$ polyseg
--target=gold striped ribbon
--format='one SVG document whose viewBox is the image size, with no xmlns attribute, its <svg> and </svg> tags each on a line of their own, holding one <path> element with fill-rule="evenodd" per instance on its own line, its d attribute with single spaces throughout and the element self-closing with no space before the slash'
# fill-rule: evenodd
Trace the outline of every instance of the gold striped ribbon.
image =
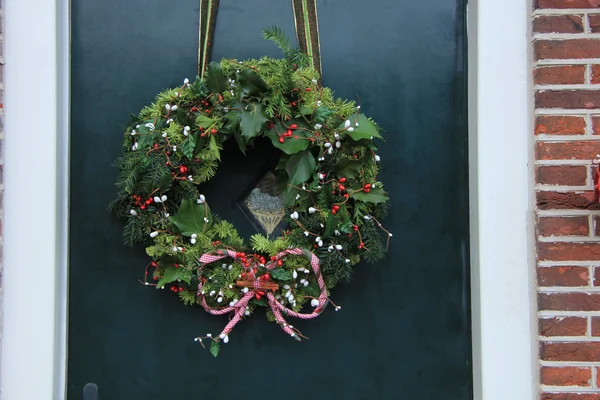
<svg viewBox="0 0 600 400">
<path fill-rule="evenodd" d="M 311 66 L 322 75 L 317 11 L 316 0 L 292 0 L 295 24 L 296 34 L 301 51 L 308 55 Z M 219 4 L 220 0 L 200 0 L 199 40 L 198 59 L 198 75 L 203 76 L 210 61 L 210 55 Z"/>
</svg>

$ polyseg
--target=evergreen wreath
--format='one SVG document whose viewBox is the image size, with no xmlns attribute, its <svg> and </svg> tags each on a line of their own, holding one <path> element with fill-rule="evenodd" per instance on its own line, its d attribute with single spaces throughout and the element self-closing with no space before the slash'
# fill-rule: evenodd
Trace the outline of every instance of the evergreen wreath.
<svg viewBox="0 0 600 400">
<path fill-rule="evenodd" d="M 377 177 L 380 161 L 373 139 L 381 139 L 379 126 L 363 114 L 355 102 L 334 98 L 331 89 L 319 86 L 319 73 L 310 67 L 306 55 L 291 46 L 282 31 L 274 27 L 263 31 L 263 37 L 276 42 L 286 58 L 238 61 L 231 59 L 210 63 L 204 75 L 191 83 L 186 78 L 182 86 L 160 92 L 154 102 L 134 117 L 124 136 L 122 155 L 115 161 L 119 171 L 117 182 L 118 194 L 109 207 L 112 212 L 125 220 L 123 235 L 125 244 L 143 243 L 152 260 L 147 266 L 143 283 L 161 289 L 168 287 L 187 305 L 199 304 L 212 314 L 233 314 L 233 318 L 220 335 L 194 338 L 200 343 L 208 337 L 211 342 L 211 353 L 217 356 L 220 342 L 228 343 L 230 330 L 242 317 L 251 315 L 258 306 L 268 306 L 267 318 L 280 324 L 283 330 L 299 341 L 303 335 L 283 319 L 284 315 L 307 319 L 319 315 L 330 301 L 327 292 L 341 281 L 348 281 L 356 264 L 362 259 L 373 262 L 383 258 L 391 235 L 378 221 L 385 216 L 388 197 Z M 208 199 L 202 194 L 202 185 L 214 176 L 218 167 L 223 143 L 233 137 L 243 152 L 260 137 L 266 137 L 282 152 L 275 173 L 282 186 L 282 200 L 288 210 L 285 230 L 275 239 L 260 234 L 252 235 L 249 245 L 239 236 L 234 226 L 211 212 Z M 300 313 L 304 306 L 314 308 L 310 314 Z"/>
</svg>

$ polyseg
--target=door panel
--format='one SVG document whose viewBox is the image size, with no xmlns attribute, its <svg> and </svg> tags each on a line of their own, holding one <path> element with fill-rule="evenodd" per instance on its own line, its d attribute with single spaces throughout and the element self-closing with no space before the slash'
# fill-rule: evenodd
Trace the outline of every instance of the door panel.
<svg viewBox="0 0 600 400">
<path fill-rule="evenodd" d="M 415 3 L 392 0 L 322 0 L 318 5 L 324 83 L 345 99 L 360 96 L 361 108 L 387 131 L 380 153 L 384 169 L 381 178 L 390 194 L 390 214 L 384 223 L 394 234 L 388 258 L 377 264 L 360 264 L 351 283 L 334 288 L 332 298 L 344 308 L 309 321 L 293 321 L 311 339 L 297 344 L 259 313 L 238 324 L 216 360 L 192 339 L 201 334 L 220 331 L 228 318 L 211 316 L 198 307 L 185 307 L 168 291 L 156 291 L 137 283 L 148 260 L 141 247 L 130 249 L 121 245 L 121 224 L 104 211 L 114 195 L 115 170 L 110 163 L 119 154 L 122 131 L 129 115 L 151 101 L 157 92 L 196 74 L 198 29 L 198 0 L 161 1 L 157 0 L 72 0 L 72 114 L 69 360 L 68 399 L 79 399 L 85 382 L 97 382 L 104 399 L 248 398 L 253 399 L 472 399 L 468 277 L 468 231 L 464 7 L 463 0 L 423 0 Z M 281 56 L 276 46 L 261 39 L 261 29 L 276 24 L 294 37 L 291 1 L 221 0 L 212 59 Z M 221 207 L 218 214 L 238 225 L 246 236 L 253 231 L 236 204 L 238 195 L 213 186 Z M 232 176 L 233 170 L 271 156 L 260 151 L 241 163 L 234 151 L 227 152 L 216 179 L 240 180 L 241 187 L 252 181 L 251 174 Z"/>
</svg>

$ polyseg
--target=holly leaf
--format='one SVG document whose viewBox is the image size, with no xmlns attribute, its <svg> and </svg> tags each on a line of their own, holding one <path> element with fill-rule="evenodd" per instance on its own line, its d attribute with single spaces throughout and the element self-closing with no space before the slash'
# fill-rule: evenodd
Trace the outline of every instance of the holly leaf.
<svg viewBox="0 0 600 400">
<path fill-rule="evenodd" d="M 389 198 L 385 192 L 380 188 L 373 188 L 368 194 L 363 191 L 359 191 L 354 193 L 349 196 L 360 201 L 375 204 L 386 202 Z"/>
<path fill-rule="evenodd" d="M 210 349 L 210 353 L 216 358 L 218 355 L 220 350 L 220 346 L 219 343 L 213 340 L 214 341 L 211 341 Z"/>
<path fill-rule="evenodd" d="M 196 140 L 194 135 L 189 135 L 186 140 L 182 143 L 181 147 L 184 155 L 189 159 L 193 158 L 196 145 Z"/>
<path fill-rule="evenodd" d="M 264 107 L 260 104 L 256 102 L 251 102 L 241 114 L 240 119 L 240 125 L 241 131 L 243 136 L 247 138 L 251 138 L 259 135 L 265 123 L 268 119 L 264 111 Z"/>
<path fill-rule="evenodd" d="M 279 140 L 281 134 L 287 132 L 287 128 L 279 121 L 272 128 L 266 131 L 266 136 L 271 139 L 273 146 L 280 149 L 285 153 L 289 155 L 300 152 L 306 149 L 309 144 L 309 140 L 301 139 L 296 139 L 292 137 L 288 137 L 284 138 L 284 142 L 282 144 Z M 303 130 L 297 130 L 293 133 L 300 137 L 306 138 L 307 131 Z"/>
<path fill-rule="evenodd" d="M 341 158 L 335 165 L 334 170 L 338 177 L 344 177 L 349 178 L 354 176 L 360 173 L 361 169 L 363 166 L 361 162 L 357 160 L 345 158 Z"/>
<path fill-rule="evenodd" d="M 177 268 L 175 267 L 169 267 L 165 269 L 162 279 L 161 277 L 156 286 L 157 289 L 163 288 L 165 284 L 177 281 L 183 281 L 189 284 L 191 280 L 192 276 L 192 272 L 182 267 Z"/>
<path fill-rule="evenodd" d="M 295 188 L 291 186 L 288 186 L 283 190 L 282 195 L 282 199 L 284 206 L 289 207 L 291 207 L 295 202 L 299 189 Z"/>
<path fill-rule="evenodd" d="M 333 215 L 332 213 L 329 213 L 327 220 L 325 224 L 325 230 L 322 237 L 326 238 L 330 237 L 335 230 L 338 226 L 340 219 L 341 218 L 337 215 Z"/>
<path fill-rule="evenodd" d="M 292 279 L 292 275 L 289 272 L 282 268 L 278 268 L 271 270 L 270 274 L 272 278 L 281 281 L 288 281 Z"/>
<path fill-rule="evenodd" d="M 303 152 L 294 154 L 289 159 L 286 164 L 286 170 L 289 176 L 289 185 L 298 185 L 308 180 L 314 172 L 316 168 L 316 161 L 310 150 L 304 150 Z"/>
<path fill-rule="evenodd" d="M 362 139 L 381 138 L 381 136 L 378 132 L 376 125 L 371 121 L 363 114 L 359 114 L 357 115 L 353 115 L 348 118 L 351 124 L 350 126 L 354 130 L 345 130 L 344 132 L 354 140 L 357 141 Z M 345 129 L 345 121 L 344 121 L 336 128 L 341 131 Z M 359 126 L 356 126 L 356 122 L 358 122 Z"/>
<path fill-rule="evenodd" d="M 178 229 L 181 234 L 185 236 L 190 236 L 195 233 L 198 234 L 210 229 L 213 219 L 206 204 L 198 204 L 193 200 L 183 200 L 179 209 L 176 214 L 170 217 L 169 219 Z M 208 223 L 203 219 L 208 218 Z"/>
<path fill-rule="evenodd" d="M 159 183 L 159 190 L 162 194 L 163 193 L 169 190 L 172 184 L 173 180 L 171 173 L 166 173 L 161 176 Z"/>
<path fill-rule="evenodd" d="M 303 289 L 305 293 L 309 296 L 313 297 L 318 298 L 320 294 L 320 290 L 317 283 L 317 282 L 312 281 L 308 286 Z"/>
<path fill-rule="evenodd" d="M 331 108 L 320 106 L 322 107 L 317 107 L 317 108 L 314 113 L 313 120 L 318 123 L 323 124 L 330 116 L 334 114 L 334 110 L 329 109 Z"/>
<path fill-rule="evenodd" d="M 227 90 L 227 79 L 223 72 L 219 63 L 215 62 L 211 62 L 208 67 L 206 73 L 206 85 L 209 90 L 213 93 L 218 93 Z"/>
<path fill-rule="evenodd" d="M 267 91 L 267 86 L 265 82 L 260 75 L 253 70 L 249 69 L 244 69 L 238 74 L 242 79 L 241 83 L 242 91 L 245 96 L 251 96 L 259 94 Z"/>
<path fill-rule="evenodd" d="M 269 306 L 266 298 L 262 298 L 260 299 L 255 299 L 253 300 L 254 304 L 265 307 Z"/>
<path fill-rule="evenodd" d="M 212 152 L 214 152 L 217 159 L 220 160 L 220 149 L 216 141 L 215 136 L 211 136 L 210 139 L 209 147 Z"/>
<path fill-rule="evenodd" d="M 198 113 L 196 117 L 195 124 L 200 127 L 205 128 L 211 126 L 215 123 L 213 119 L 203 114 Z"/>
</svg>

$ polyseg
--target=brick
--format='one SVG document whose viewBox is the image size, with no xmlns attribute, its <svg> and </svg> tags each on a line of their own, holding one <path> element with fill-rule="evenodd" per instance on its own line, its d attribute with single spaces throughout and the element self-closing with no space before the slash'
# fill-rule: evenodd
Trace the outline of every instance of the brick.
<svg viewBox="0 0 600 400">
<path fill-rule="evenodd" d="M 600 361 L 600 342 L 540 342 L 540 359 L 548 361 L 574 361 L 589 362 Z"/>
<path fill-rule="evenodd" d="M 544 15 L 533 18 L 533 29 L 534 33 L 580 33 L 584 32 L 583 21 L 582 17 L 578 15 Z"/>
<path fill-rule="evenodd" d="M 594 336 L 600 336 L 600 317 L 592 317 L 591 322 L 591 335 Z"/>
<path fill-rule="evenodd" d="M 545 191 L 536 192 L 536 201 L 538 209 L 544 210 L 557 209 L 600 209 L 600 205 L 593 201 L 594 197 L 594 193 L 591 191 L 581 193 L 571 192 L 566 193 Z"/>
<path fill-rule="evenodd" d="M 588 141 L 582 140 L 580 141 L 554 142 L 541 141 L 536 143 L 536 160 L 591 160 L 596 154 L 600 153 L 600 141 Z"/>
<path fill-rule="evenodd" d="M 592 373 L 591 368 L 567 367 L 543 367 L 540 369 L 541 383 L 545 385 L 560 386 L 590 386 L 592 378 Z"/>
<path fill-rule="evenodd" d="M 600 393 L 541 393 L 540 400 L 600 400 Z"/>
<path fill-rule="evenodd" d="M 555 317 L 553 318 L 545 318 L 539 319 L 538 324 L 539 334 L 546 337 L 557 336 L 584 336 L 587 332 L 587 319 L 579 317 Z"/>
<path fill-rule="evenodd" d="M 538 40 L 534 42 L 534 56 L 536 60 L 547 59 L 577 59 L 600 58 L 600 40 L 592 39 L 571 39 L 567 40 Z"/>
<path fill-rule="evenodd" d="M 600 32 L 600 15 L 598 14 L 590 14 L 588 17 L 589 25 L 591 32 L 594 33 Z"/>
<path fill-rule="evenodd" d="M 591 68 L 591 78 L 590 82 L 593 84 L 600 84 L 600 65 L 592 65 Z"/>
<path fill-rule="evenodd" d="M 586 243 L 574 243 L 562 242 L 564 243 L 538 242 L 538 254 L 539 260 L 564 261 L 587 261 L 600 260 L 600 243 L 596 242 Z"/>
<path fill-rule="evenodd" d="M 534 83 L 539 85 L 550 84 L 581 84 L 585 83 L 585 66 L 578 65 L 576 66 L 559 66 L 541 67 L 534 69 Z"/>
<path fill-rule="evenodd" d="M 535 108 L 552 108 L 575 109 L 595 109 L 600 108 L 600 90 L 543 90 L 535 92 Z"/>
<path fill-rule="evenodd" d="M 540 184 L 551 185 L 580 186 L 586 185 L 586 179 L 588 174 L 588 170 L 586 166 L 577 166 L 561 165 L 559 166 L 540 166 L 536 167 L 536 182 Z"/>
<path fill-rule="evenodd" d="M 588 268 L 579 266 L 561 266 L 559 267 L 541 267 L 537 269 L 538 281 L 538 286 L 545 287 L 557 286 L 558 287 L 574 287 L 589 286 L 589 273 Z"/>
<path fill-rule="evenodd" d="M 594 216 L 594 235 L 596 236 L 600 236 L 600 216 Z"/>
<path fill-rule="evenodd" d="M 538 234 L 542 236 L 582 236 L 589 235 L 589 220 L 587 216 L 578 216 L 576 217 L 541 217 L 538 221 Z"/>
<path fill-rule="evenodd" d="M 582 135 L 586 133 L 586 123 L 584 117 L 572 116 L 538 116 L 536 119 L 535 135 L 541 134 L 556 135 Z M 600 123 L 600 116 L 599 118 L 598 117 Z"/>
<path fill-rule="evenodd" d="M 538 302 L 539 310 L 570 311 L 595 311 L 600 310 L 600 293 L 569 292 L 567 293 L 538 293 Z"/>
<path fill-rule="evenodd" d="M 547 8 L 551 9 L 553 8 L 557 9 L 574 8 L 587 8 L 600 7 L 600 0 L 534 0 L 534 8 Z"/>
</svg>

